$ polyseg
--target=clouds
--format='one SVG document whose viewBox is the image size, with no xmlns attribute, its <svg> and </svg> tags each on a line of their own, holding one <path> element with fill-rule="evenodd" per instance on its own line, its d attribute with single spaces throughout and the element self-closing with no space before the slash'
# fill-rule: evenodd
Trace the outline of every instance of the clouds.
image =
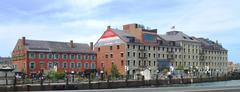
<svg viewBox="0 0 240 92">
<path fill-rule="evenodd" d="M 240 4 L 238 0 L 173 0 L 140 0 L 89 0 L 17 0 L 13 1 L 5 0 L 0 1 L 0 37 L 1 45 L 7 48 L 0 48 L 0 56 L 8 56 L 15 44 L 17 39 L 23 36 L 27 36 L 25 38 L 60 41 L 66 41 L 73 40 L 76 42 L 82 42 L 87 43 L 91 41 L 96 42 L 96 41 L 109 24 L 114 28 L 121 28 L 123 24 L 134 23 L 138 23 L 143 24 L 152 28 L 158 28 L 160 35 L 170 30 L 171 26 L 175 25 L 177 30 L 180 30 L 190 35 L 205 37 L 222 42 L 226 48 L 230 50 L 233 49 L 230 59 L 235 60 L 239 60 L 235 54 L 239 52 L 239 48 L 233 47 L 233 45 L 240 45 L 240 43 L 235 40 L 240 32 L 236 31 L 239 30 L 240 19 L 238 18 L 240 15 L 239 11 L 240 7 L 236 4 Z"/>
</svg>

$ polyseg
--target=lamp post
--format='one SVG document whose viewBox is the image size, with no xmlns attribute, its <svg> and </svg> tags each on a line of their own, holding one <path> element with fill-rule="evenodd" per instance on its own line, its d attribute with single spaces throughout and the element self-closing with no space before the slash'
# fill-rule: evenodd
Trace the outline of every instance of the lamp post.
<svg viewBox="0 0 240 92">
<path fill-rule="evenodd" d="M 219 78 L 219 70 L 218 69 L 216 70 L 217 74 L 217 81 Z"/>
<path fill-rule="evenodd" d="M 69 78 L 68 80 L 69 76 L 67 72 L 67 70 L 65 70 L 66 83 L 66 86 L 68 86 L 69 82 Z"/>
<path fill-rule="evenodd" d="M 129 73 L 128 75 L 129 70 L 128 66 L 125 66 L 126 76 L 126 81 L 128 81 Z"/>
<path fill-rule="evenodd" d="M 71 71 L 71 81 L 73 84 L 74 81 L 75 76 L 74 78 L 74 76 L 75 72 L 73 71 Z"/>
<path fill-rule="evenodd" d="M 103 80 L 104 71 L 102 70 L 100 71 L 101 77 L 102 82 Z"/>
</svg>

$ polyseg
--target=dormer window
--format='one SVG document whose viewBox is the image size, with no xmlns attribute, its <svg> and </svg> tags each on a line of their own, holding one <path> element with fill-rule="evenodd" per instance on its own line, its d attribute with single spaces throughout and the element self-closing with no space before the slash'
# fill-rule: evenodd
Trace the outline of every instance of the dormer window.
<svg viewBox="0 0 240 92">
<path fill-rule="evenodd" d="M 188 39 L 184 36 L 183 37 L 184 39 Z"/>
</svg>

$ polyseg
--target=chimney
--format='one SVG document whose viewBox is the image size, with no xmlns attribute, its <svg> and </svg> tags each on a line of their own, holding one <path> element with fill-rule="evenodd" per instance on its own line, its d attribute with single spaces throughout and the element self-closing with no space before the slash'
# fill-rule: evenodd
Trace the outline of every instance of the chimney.
<svg viewBox="0 0 240 92">
<path fill-rule="evenodd" d="M 26 43 L 26 39 L 23 35 L 22 40 L 22 44 L 25 45 Z"/>
<path fill-rule="evenodd" d="M 70 44 L 71 48 L 74 48 L 73 40 L 70 40 Z"/>
<path fill-rule="evenodd" d="M 93 42 L 90 42 L 90 50 L 93 51 Z"/>
<path fill-rule="evenodd" d="M 111 29 L 111 26 L 107 26 L 107 29 Z"/>
</svg>

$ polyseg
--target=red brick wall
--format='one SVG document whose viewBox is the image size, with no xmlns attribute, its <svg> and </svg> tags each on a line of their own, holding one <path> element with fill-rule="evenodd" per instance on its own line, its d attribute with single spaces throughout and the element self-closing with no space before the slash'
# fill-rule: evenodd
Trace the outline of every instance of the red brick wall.
<svg viewBox="0 0 240 92">
<path fill-rule="evenodd" d="M 95 53 L 97 53 L 97 67 L 100 72 L 103 69 L 102 64 L 104 65 L 104 71 L 105 71 L 109 74 L 110 74 L 111 66 L 112 66 L 112 62 L 116 65 L 120 74 L 124 75 L 125 73 L 125 67 L 126 57 L 125 59 L 126 55 L 126 48 L 125 43 L 123 43 L 119 45 L 119 50 L 117 47 L 118 45 L 112 45 L 97 47 L 94 48 Z M 123 53 L 123 57 L 121 57 L 121 52 Z M 110 50 L 110 46 L 112 46 L 112 50 Z M 111 54 L 113 54 L 113 58 L 111 58 Z M 106 58 L 106 53 L 108 56 L 108 58 Z M 100 52 L 99 50 L 100 47 Z"/>
</svg>

